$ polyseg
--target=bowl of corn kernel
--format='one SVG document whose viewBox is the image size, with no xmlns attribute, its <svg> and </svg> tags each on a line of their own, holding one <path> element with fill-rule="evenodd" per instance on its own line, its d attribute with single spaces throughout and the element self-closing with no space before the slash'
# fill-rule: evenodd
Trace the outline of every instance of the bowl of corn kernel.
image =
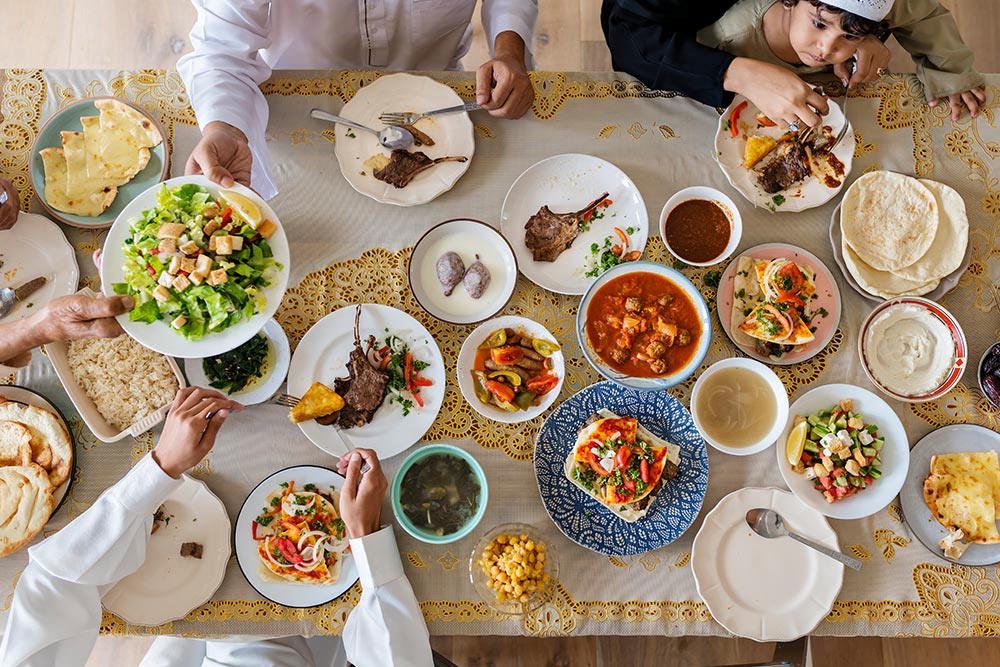
<svg viewBox="0 0 1000 667">
<path fill-rule="evenodd" d="M 508 523 L 493 528 L 481 538 L 472 552 L 469 562 L 470 577 L 476 591 L 485 603 L 500 613 L 515 615 L 530 612 L 546 602 L 552 595 L 558 573 L 558 562 L 555 548 L 543 532 L 532 526 L 520 523 Z"/>
</svg>

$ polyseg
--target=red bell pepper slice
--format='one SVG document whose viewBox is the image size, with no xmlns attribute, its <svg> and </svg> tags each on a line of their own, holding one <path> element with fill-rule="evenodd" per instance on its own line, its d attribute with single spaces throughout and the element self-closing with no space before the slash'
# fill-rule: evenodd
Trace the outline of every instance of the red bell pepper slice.
<svg viewBox="0 0 1000 667">
<path fill-rule="evenodd" d="M 742 112 L 748 105 L 748 101 L 745 100 L 735 107 L 730 117 L 730 125 L 729 129 L 732 137 L 737 137 L 739 133 L 738 124 L 739 117 Z"/>
</svg>

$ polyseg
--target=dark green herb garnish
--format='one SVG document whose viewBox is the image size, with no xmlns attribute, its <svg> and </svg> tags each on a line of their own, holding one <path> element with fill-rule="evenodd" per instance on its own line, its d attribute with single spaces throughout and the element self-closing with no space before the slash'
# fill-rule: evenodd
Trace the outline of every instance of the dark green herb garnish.
<svg viewBox="0 0 1000 667">
<path fill-rule="evenodd" d="M 203 360 L 203 370 L 212 387 L 231 394 L 241 391 L 254 379 L 261 377 L 269 348 L 267 338 L 263 333 L 259 333 L 244 344 L 230 351 L 214 357 L 209 357 Z"/>
</svg>

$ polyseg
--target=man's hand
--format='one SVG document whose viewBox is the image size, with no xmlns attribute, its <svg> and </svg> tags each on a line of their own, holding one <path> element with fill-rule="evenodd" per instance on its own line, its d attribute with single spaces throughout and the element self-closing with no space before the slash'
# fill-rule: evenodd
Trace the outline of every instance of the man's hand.
<svg viewBox="0 0 1000 667">
<path fill-rule="evenodd" d="M 746 58 L 735 58 L 725 73 L 724 86 L 726 90 L 744 95 L 771 120 L 783 126 L 794 122 L 812 126 L 818 125 L 829 110 L 828 100 L 792 72 L 780 66 Z"/>
<path fill-rule="evenodd" d="M 12 182 L 6 179 L 0 178 L 0 192 L 6 193 L 8 199 L 2 204 L 0 204 L 0 231 L 12 228 L 18 218 L 20 204 L 19 201 L 18 193 Z"/>
<path fill-rule="evenodd" d="M 986 97 L 985 88 L 981 86 L 968 91 L 954 94 L 940 99 L 931 100 L 928 104 L 931 108 L 937 106 L 941 101 L 945 101 L 950 105 L 951 111 L 951 117 L 953 121 L 957 121 L 961 116 L 964 108 L 968 108 L 972 118 L 978 117 L 980 106 L 985 103 Z"/>
<path fill-rule="evenodd" d="M 116 337 L 124 332 L 115 318 L 131 310 L 135 303 L 131 296 L 123 295 L 93 297 L 82 295 L 70 295 L 50 301 L 41 311 L 34 315 L 36 331 L 40 333 L 42 340 L 37 344 L 96 337 L 105 338 Z"/>
<path fill-rule="evenodd" d="M 201 139 L 194 149 L 185 166 L 185 175 L 204 174 L 213 182 L 225 187 L 231 187 L 235 181 L 249 187 L 251 179 L 252 156 L 245 133 L 229 124 L 214 120 L 206 125 Z"/>
<path fill-rule="evenodd" d="M 195 387 L 187 387 L 179 391 L 169 409 L 162 433 L 152 453 L 153 458 L 164 472 L 176 479 L 203 459 L 213 447 L 217 435 L 231 410 L 241 410 L 242 406 L 216 391 Z"/>
<path fill-rule="evenodd" d="M 853 89 L 856 85 L 876 80 L 879 76 L 879 70 L 888 66 L 891 56 L 889 49 L 876 36 L 869 35 L 859 41 L 855 56 L 856 62 L 854 74 L 848 79 L 849 73 L 848 62 L 839 63 L 834 66 L 834 72 L 848 89 Z"/>
<path fill-rule="evenodd" d="M 531 107 L 534 97 L 534 90 L 527 73 L 525 62 L 525 44 L 517 33 L 509 31 L 498 34 L 494 48 L 494 57 L 479 67 L 476 74 L 476 101 L 493 116 L 514 119 L 522 117 Z"/>
<path fill-rule="evenodd" d="M 382 504 L 388 484 L 375 452 L 368 449 L 354 449 L 337 462 L 337 471 L 347 477 L 340 495 L 340 512 L 350 537 L 354 539 L 379 531 L 381 525 L 380 518 Z M 370 470 L 362 476 L 360 472 L 363 460 L 369 464 Z"/>
</svg>

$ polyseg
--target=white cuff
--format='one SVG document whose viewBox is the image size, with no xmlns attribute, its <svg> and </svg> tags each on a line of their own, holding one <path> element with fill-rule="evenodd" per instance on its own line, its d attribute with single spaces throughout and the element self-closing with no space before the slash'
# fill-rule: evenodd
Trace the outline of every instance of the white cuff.
<svg viewBox="0 0 1000 667">
<path fill-rule="evenodd" d="M 374 589 L 405 576 L 400 558 L 393 531 L 391 526 L 385 526 L 381 530 L 363 537 L 350 540 L 351 549 L 358 567 L 361 585 L 365 589 Z"/>
<path fill-rule="evenodd" d="M 141 515 L 152 515 L 170 494 L 183 483 L 183 479 L 174 479 L 164 472 L 153 458 L 151 453 L 147 453 L 109 492 L 114 493 L 119 503 Z"/>
</svg>

